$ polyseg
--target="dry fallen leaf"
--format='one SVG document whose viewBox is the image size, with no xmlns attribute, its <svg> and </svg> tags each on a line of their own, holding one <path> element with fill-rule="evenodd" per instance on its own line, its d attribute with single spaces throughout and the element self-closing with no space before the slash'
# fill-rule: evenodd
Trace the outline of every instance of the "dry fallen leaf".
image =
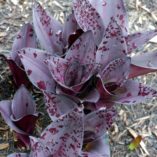
<svg viewBox="0 0 157 157">
<path fill-rule="evenodd" d="M 3 143 L 1 144 L 0 145 L 0 150 L 3 150 L 8 148 L 9 147 L 9 143 Z"/>
<path fill-rule="evenodd" d="M 142 141 L 141 140 L 140 145 L 141 147 L 148 156 L 150 155 L 146 148 L 146 146 L 144 142 Z M 134 138 L 138 136 L 138 135 L 133 129 L 129 128 L 126 129 L 129 131 L 129 132 Z"/>
<path fill-rule="evenodd" d="M 128 149 L 132 151 L 134 150 L 139 146 L 142 139 L 142 136 L 138 135 L 137 137 L 133 139 L 133 141 L 129 144 Z"/>
<path fill-rule="evenodd" d="M 0 32 L 0 37 L 4 37 L 8 34 L 6 32 Z"/>
</svg>

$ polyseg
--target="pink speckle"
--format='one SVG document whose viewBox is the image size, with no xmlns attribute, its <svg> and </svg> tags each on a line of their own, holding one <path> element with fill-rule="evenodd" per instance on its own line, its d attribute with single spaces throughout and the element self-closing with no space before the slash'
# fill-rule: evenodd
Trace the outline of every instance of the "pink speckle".
<svg viewBox="0 0 157 157">
<path fill-rule="evenodd" d="M 128 93 L 127 96 L 128 97 L 132 96 L 132 94 L 130 93 Z"/>
<path fill-rule="evenodd" d="M 46 86 L 44 81 L 41 81 L 37 82 L 37 85 L 40 89 L 45 90 L 46 90 Z"/>
<path fill-rule="evenodd" d="M 37 53 L 33 53 L 34 58 L 38 57 L 37 56 Z"/>
<path fill-rule="evenodd" d="M 21 39 L 22 37 L 19 33 L 17 36 L 17 39 Z"/>
<path fill-rule="evenodd" d="M 120 15 L 119 19 L 122 20 L 124 19 L 124 15 Z"/>
<path fill-rule="evenodd" d="M 27 74 L 30 75 L 31 75 L 32 71 L 33 70 L 28 69 L 30 70 L 27 70 Z"/>
</svg>

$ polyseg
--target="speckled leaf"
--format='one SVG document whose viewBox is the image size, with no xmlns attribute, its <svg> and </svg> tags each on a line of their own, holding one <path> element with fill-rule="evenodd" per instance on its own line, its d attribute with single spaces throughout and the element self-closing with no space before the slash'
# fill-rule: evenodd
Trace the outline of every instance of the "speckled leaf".
<svg viewBox="0 0 157 157">
<path fill-rule="evenodd" d="M 112 101 L 117 102 L 115 103 L 125 104 L 129 104 L 127 105 L 133 104 L 137 104 L 145 101 L 146 100 L 157 96 L 157 91 L 154 89 L 150 87 L 146 86 L 142 84 L 132 80 L 128 80 L 123 86 L 118 88 L 118 89 L 114 91 L 115 97 L 114 95 Z M 121 93 L 119 92 L 120 90 L 121 92 Z"/>
<path fill-rule="evenodd" d="M 60 117 L 60 118 L 53 122 L 44 130 L 39 139 L 36 139 L 31 137 L 31 141 L 32 145 L 31 145 L 34 157 L 35 156 L 43 157 L 39 154 L 44 153 L 42 154 L 47 154 L 43 156 L 45 157 L 52 156 L 59 157 L 63 156 L 68 157 L 78 157 L 81 151 L 83 139 L 83 112 L 81 108 L 76 108 L 69 113 L 65 115 Z"/>
<path fill-rule="evenodd" d="M 46 60 L 46 61 L 48 65 L 48 67 L 55 81 L 61 85 L 61 86 L 66 87 L 64 83 L 64 74 L 68 66 L 68 61 L 65 60 L 65 59 L 58 57 L 50 57 L 50 58 Z"/>
<path fill-rule="evenodd" d="M 120 85 L 124 83 L 128 77 L 129 75 L 130 69 L 130 65 L 131 59 L 128 57 L 122 57 L 124 58 L 119 58 L 114 60 L 108 64 L 102 72 L 102 77 L 104 81 L 105 84 L 111 82 L 113 83 L 114 82 L 118 85 Z"/>
<path fill-rule="evenodd" d="M 91 31 L 86 31 L 88 32 L 83 33 L 73 44 L 68 51 L 65 57 L 66 60 L 71 63 L 75 61 L 77 61 L 81 64 L 88 64 L 95 63 L 96 47 L 94 40 L 93 35 Z"/>
<path fill-rule="evenodd" d="M 51 75 L 45 62 L 45 58 L 46 60 L 49 56 L 50 55 L 46 52 L 38 49 L 29 48 L 27 48 L 20 51 L 19 50 L 19 55 L 21 59 L 23 65 L 28 76 L 30 80 L 35 86 L 41 90 L 45 90 L 54 92 L 55 87 L 55 83 Z"/>
<path fill-rule="evenodd" d="M 45 93 L 46 103 L 47 111 L 52 121 L 56 120 L 58 118 L 63 115 L 68 113 L 69 112 L 77 106 L 76 102 L 75 102 L 67 96 L 65 95 L 56 95 L 48 93 Z"/>
<path fill-rule="evenodd" d="M 140 33 L 139 32 L 137 33 L 131 34 L 125 37 L 126 38 L 128 53 L 130 53 L 140 47 L 147 43 L 148 41 L 156 35 L 157 35 L 157 30 L 151 30 L 153 31 L 149 31 Z"/>
<path fill-rule="evenodd" d="M 77 22 L 73 13 L 71 13 L 67 18 L 64 25 L 63 30 L 63 38 L 66 45 L 67 45 L 69 38 L 70 35 L 76 32 L 76 31 L 78 27 L 78 26 Z"/>
<path fill-rule="evenodd" d="M 85 82 L 92 76 L 93 72 L 93 64 L 82 65 L 77 61 L 74 62 L 70 64 L 69 63 L 67 60 L 57 57 L 51 57 L 51 58 L 47 60 L 48 66 L 51 73 L 55 81 L 63 87 L 69 89 L 73 91 L 79 91 L 79 90 L 83 84 Z"/>
<path fill-rule="evenodd" d="M 123 35 L 122 31 L 120 27 L 115 20 L 116 19 L 112 19 L 109 24 L 106 30 L 105 34 L 101 43 L 98 48 L 96 56 L 96 61 L 99 65 L 100 64 L 102 70 L 110 61 L 111 61 L 115 59 L 120 58 L 126 56 L 127 52 L 127 49 L 125 39 Z"/>
<path fill-rule="evenodd" d="M 124 6 L 124 4 L 123 0 L 98 0 L 100 1 L 96 0 L 89 0 L 92 5 L 97 11 L 101 17 L 103 21 L 103 23 L 106 29 L 106 27 L 107 27 L 109 23 L 111 18 L 115 18 L 118 23 L 122 29 L 123 30 L 123 34 L 127 34 L 128 32 L 128 22 L 126 10 Z"/>
<path fill-rule="evenodd" d="M 93 64 L 82 65 L 78 62 L 75 62 L 71 64 L 67 67 L 65 74 L 64 72 L 64 82 L 66 86 L 71 87 L 72 87 L 72 89 L 77 91 L 77 87 L 79 89 L 88 79 L 89 81 L 89 79 L 92 75 L 94 72 Z"/>
<path fill-rule="evenodd" d="M 30 23 L 26 23 L 28 24 L 23 25 L 21 29 L 17 34 L 15 39 L 13 43 L 11 53 L 10 52 L 11 59 L 15 61 L 15 63 L 19 65 L 20 64 L 20 60 L 17 52 L 19 52 L 17 51 L 23 48 L 29 47 L 36 48 L 37 46 L 37 44 L 35 35 L 32 25 Z"/>
<path fill-rule="evenodd" d="M 130 75 L 129 77 L 131 78 L 143 75 L 148 73 L 157 71 L 157 61 L 156 63 L 157 57 L 157 52 L 155 51 L 156 52 L 145 53 L 135 56 L 134 55 L 131 59 L 131 63 L 132 63 Z"/>
<path fill-rule="evenodd" d="M 12 101 L 11 110 L 12 108 L 12 114 L 14 119 L 18 119 L 25 116 L 26 115 L 30 115 L 35 113 L 36 109 L 35 103 L 32 98 L 32 97 L 26 88 L 22 85 L 16 92 Z"/>
<path fill-rule="evenodd" d="M 110 125 L 109 115 L 111 114 L 107 109 L 103 108 L 102 108 L 98 110 L 88 114 L 85 117 L 85 123 L 84 121 L 85 131 L 84 139 L 86 142 L 87 138 L 89 140 L 87 135 L 86 137 L 86 131 L 87 133 L 89 132 L 93 133 L 94 137 L 94 139 L 101 137 L 108 128 L 110 128 L 111 124 Z"/>
<path fill-rule="evenodd" d="M 86 32 L 86 31 L 91 30 L 93 32 L 95 40 L 97 45 L 99 45 L 102 39 L 103 34 L 104 30 L 104 28 L 102 20 L 99 14 L 96 10 L 90 3 L 88 0 L 74 0 L 73 3 L 73 8 L 75 16 L 76 19 L 78 23 L 82 30 Z"/>
<path fill-rule="evenodd" d="M 49 13 L 44 10 L 40 4 L 36 2 L 34 5 L 33 10 L 33 22 L 35 30 L 36 33 L 42 47 L 46 49 L 48 51 L 53 53 L 62 54 L 63 49 L 62 34 L 62 25 L 57 21 L 51 17 L 50 17 Z"/>
</svg>

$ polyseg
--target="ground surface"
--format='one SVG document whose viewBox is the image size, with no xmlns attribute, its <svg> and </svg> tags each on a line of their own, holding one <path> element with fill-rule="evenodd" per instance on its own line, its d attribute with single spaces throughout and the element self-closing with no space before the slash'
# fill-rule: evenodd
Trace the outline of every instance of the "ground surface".
<svg viewBox="0 0 157 157">
<path fill-rule="evenodd" d="M 144 104 L 139 104 L 135 106 L 117 106 L 118 112 L 118 116 L 110 132 L 110 140 L 112 155 L 112 157 L 157 157 L 157 100 L 151 100 Z M 5 52 L 2 50 L 10 50 L 12 45 L 15 34 L 19 29 L 22 24 L 26 22 L 31 21 L 31 0 L 0 0 L 0 50 L 3 54 Z M 127 8 L 129 15 L 129 24 L 130 32 L 134 32 L 138 31 L 149 30 L 157 28 L 157 0 L 125 0 Z M 0 61 L 0 100 L 7 99 L 11 98 L 14 92 L 11 82 L 11 76 L 6 64 L 2 61 Z M 0 117 L 0 157 L 5 156 L 9 152 L 13 152 L 15 149 L 13 145 L 14 142 L 12 133 Z M 66 15 L 70 9 L 71 0 L 41 0 L 42 4 L 49 9 L 50 12 L 58 19 L 62 20 L 64 15 Z M 142 135 L 143 139 L 143 145 L 145 146 L 140 147 L 134 151 L 129 151 L 127 146 L 133 138 L 133 135 Z M 150 74 L 145 77 L 137 78 L 144 83 L 157 88 L 157 75 L 156 73 Z M 140 52 L 152 51 L 157 49 L 157 43 L 148 43 L 145 47 L 140 49 Z M 38 129 L 42 129 L 43 124 L 42 123 Z M 44 119 L 39 122 L 44 123 Z M 40 106 L 42 107 L 42 103 Z"/>
</svg>

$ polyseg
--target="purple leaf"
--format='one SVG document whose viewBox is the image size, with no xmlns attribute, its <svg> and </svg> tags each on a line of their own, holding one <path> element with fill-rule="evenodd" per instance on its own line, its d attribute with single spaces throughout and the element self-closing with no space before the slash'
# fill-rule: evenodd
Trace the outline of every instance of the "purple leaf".
<svg viewBox="0 0 157 157">
<path fill-rule="evenodd" d="M 26 88 L 22 85 L 16 92 L 12 101 L 11 109 L 12 111 L 13 117 L 14 119 L 18 119 L 27 115 L 30 115 L 35 113 L 36 111 L 36 107 L 35 103 L 32 98 L 32 97 Z"/>
<path fill-rule="evenodd" d="M 67 53 L 66 57 L 64 59 L 57 57 L 51 57 L 51 58 L 47 60 L 49 69 L 55 81 L 62 86 L 68 89 L 70 89 L 77 92 L 82 86 L 82 84 L 86 82 L 93 74 L 95 69 L 94 70 L 95 62 L 95 47 L 91 32 L 86 32 L 78 39 L 75 42 L 71 47 Z"/>
<path fill-rule="evenodd" d="M 153 72 L 157 71 L 156 69 L 146 68 L 145 68 L 138 66 L 132 64 L 131 66 L 131 70 L 129 76 L 129 78 L 132 78 L 143 75 Z"/>
<path fill-rule="evenodd" d="M 39 114 L 35 114 L 33 115 L 27 115 L 22 118 L 15 120 L 17 119 L 12 119 L 12 120 L 17 127 L 26 133 L 28 134 L 26 135 L 24 135 L 17 132 L 16 133 L 15 131 L 16 137 L 18 140 L 19 146 L 24 146 L 24 147 L 30 144 L 30 140 L 28 136 L 28 135 L 33 134 L 35 127 L 36 122 L 39 117 Z"/>
<path fill-rule="evenodd" d="M 99 14 L 93 6 L 92 6 L 88 0 L 74 0 L 73 3 L 73 8 L 75 17 L 78 23 L 82 30 L 86 32 L 86 31 L 91 30 L 93 32 L 95 40 L 97 45 L 99 45 L 102 39 L 103 34 L 104 30 L 104 28 L 102 20 Z"/>
<path fill-rule="evenodd" d="M 111 18 L 115 18 L 115 19 L 118 23 L 122 29 L 123 30 L 123 34 L 127 34 L 128 32 L 128 22 L 126 10 L 124 6 L 124 4 L 123 0 L 115 0 L 117 1 L 111 0 L 98 0 L 100 1 L 93 0 L 89 0 L 89 1 L 99 14 L 102 20 L 103 20 L 103 25 L 104 23 L 105 29 L 107 27 L 111 19 Z"/>
<path fill-rule="evenodd" d="M 124 57 L 122 58 L 118 58 L 109 63 L 102 72 L 102 77 L 104 81 L 105 84 L 111 82 L 113 83 L 114 82 L 118 85 L 120 85 L 124 83 L 128 77 L 129 75 L 130 69 L 130 65 L 131 59 L 128 57 Z"/>
<path fill-rule="evenodd" d="M 41 135 L 41 137 L 37 139 L 38 138 L 31 137 L 31 141 L 32 153 L 33 156 L 41 156 L 41 154 L 44 154 L 45 157 L 48 156 L 52 156 L 59 157 L 63 156 L 72 157 L 78 157 L 81 151 L 83 139 L 83 113 L 82 109 L 78 108 L 76 108 L 69 113 L 65 115 L 60 117 L 60 118 L 53 122 L 45 129 Z"/>
<path fill-rule="evenodd" d="M 11 101 L 1 101 L 0 104 L 0 111 L 4 120 L 10 127 L 10 128 L 14 130 L 18 140 L 22 146 L 30 147 L 29 146 L 30 143 L 28 135 L 32 134 L 34 130 L 36 121 L 38 119 L 39 115 L 39 113 L 36 113 L 35 106 L 35 104 L 27 90 L 26 90 L 24 86 L 21 86 L 17 91 L 15 94 L 13 99 L 11 103 Z"/>
<path fill-rule="evenodd" d="M 136 82 L 132 80 L 128 80 L 123 86 L 118 88 L 118 89 L 114 91 L 114 95 L 116 95 L 112 97 L 112 101 L 117 102 L 115 103 L 125 104 L 129 104 L 127 105 L 134 104 L 135 104 L 143 102 L 147 99 L 149 99 L 157 96 L 157 91 L 154 89 L 150 87 L 144 85 L 140 83 Z"/>
<path fill-rule="evenodd" d="M 48 67 L 55 81 L 61 85 L 61 86 L 66 87 L 64 84 L 64 74 L 68 66 L 68 61 L 65 60 L 65 59 L 58 57 L 50 57 L 52 58 L 48 59 L 47 60 Z"/>
<path fill-rule="evenodd" d="M 71 13 L 67 18 L 64 25 L 63 30 L 63 39 L 66 41 L 64 41 L 66 45 L 67 45 L 69 38 L 70 35 L 75 33 L 78 28 L 78 26 L 77 22 L 73 13 Z"/>
<path fill-rule="evenodd" d="M 90 113 L 85 116 L 84 124 L 85 130 L 84 140 L 86 141 L 87 140 L 86 137 L 87 139 L 86 135 L 86 131 L 87 133 L 89 132 L 93 133 L 94 137 L 94 138 L 90 140 L 95 140 L 96 138 L 100 138 L 104 133 L 111 125 L 112 124 L 109 124 L 108 118 L 109 112 L 104 108 L 102 108 L 98 110 Z"/>
<path fill-rule="evenodd" d="M 130 53 L 134 50 L 135 50 L 140 47 L 147 43 L 148 41 L 156 35 L 157 35 L 157 30 L 152 30 L 154 31 L 149 31 L 141 33 L 137 33 L 131 34 L 125 37 L 126 38 L 128 53 Z"/>
<path fill-rule="evenodd" d="M 129 77 L 131 78 L 143 75 L 148 73 L 157 71 L 157 65 L 156 61 L 157 57 L 157 52 L 153 52 L 149 53 L 144 53 L 140 55 L 135 56 L 131 58 L 131 63 L 132 63 L 131 67 L 131 71 Z"/>
<path fill-rule="evenodd" d="M 45 90 L 54 92 L 55 88 L 55 83 L 50 73 L 46 64 L 45 59 L 49 58 L 50 55 L 46 52 L 38 49 L 28 48 L 19 51 L 19 55 L 21 59 L 23 65 L 28 76 L 28 77 L 33 84 L 38 88 L 41 90 Z"/>
<path fill-rule="evenodd" d="M 111 102 L 110 98 L 111 99 L 113 95 L 113 91 L 117 89 L 118 85 L 115 84 L 117 83 L 114 83 L 110 82 L 112 83 L 103 84 L 103 82 L 100 76 L 98 74 L 97 78 L 97 82 L 96 85 L 98 92 L 99 90 L 100 97 L 99 101 L 95 104 L 96 109 L 101 109 L 99 108 L 105 107 L 110 110 L 112 110 L 113 116 L 111 117 L 114 117 L 115 113 L 115 111 L 113 107 L 113 104 L 115 103 Z"/>
<path fill-rule="evenodd" d="M 48 51 L 53 53 L 62 54 L 63 52 L 64 44 L 63 46 L 62 33 L 62 29 L 63 29 L 61 24 L 57 21 L 48 15 L 50 14 L 44 10 L 40 4 L 36 2 L 33 8 L 33 22 L 35 30 L 35 31 L 42 47 L 46 49 Z"/>
<path fill-rule="evenodd" d="M 17 88 L 18 88 L 23 84 L 27 87 L 29 87 L 31 84 L 27 77 L 27 76 L 24 70 L 16 64 L 13 60 L 9 59 L 6 59 L 6 61 L 10 69 L 13 76 L 13 80 L 16 87 Z"/>
<path fill-rule="evenodd" d="M 29 155 L 25 153 L 14 153 L 7 156 L 8 157 L 29 157 Z"/>
<path fill-rule="evenodd" d="M 81 64 L 90 64 L 95 63 L 96 48 L 96 44 L 95 46 L 93 35 L 91 31 L 89 31 L 87 32 L 82 34 L 73 44 L 68 51 L 65 57 L 66 60 L 71 63 L 75 61 L 77 61 Z"/>
<path fill-rule="evenodd" d="M 86 149 L 88 149 L 87 151 L 92 154 L 95 154 L 96 156 L 97 157 L 97 153 L 98 155 L 98 157 L 99 157 L 99 155 L 103 157 L 110 157 L 110 149 L 108 135 L 105 133 L 104 135 L 100 137 L 96 140 L 87 144 L 88 146 L 89 144 L 89 148 Z"/>
<path fill-rule="evenodd" d="M 25 135 L 26 133 L 17 127 L 11 119 L 12 112 L 11 109 L 11 101 L 7 100 L 3 100 L 5 101 L 0 101 L 0 111 L 3 118 L 9 127 L 13 129 L 14 130 L 16 130 L 16 132 L 20 133 Z"/>
<path fill-rule="evenodd" d="M 101 69 L 105 69 L 104 68 L 109 62 L 114 60 L 115 59 L 120 58 L 126 56 L 127 52 L 126 50 L 127 50 L 125 39 L 123 35 L 122 31 L 120 27 L 115 20 L 116 19 L 112 19 L 109 24 L 107 28 L 104 36 L 101 43 L 100 44 L 97 51 L 96 58 L 96 62 L 101 65 Z"/>
<path fill-rule="evenodd" d="M 68 113 L 69 112 L 77 106 L 77 103 L 68 97 L 69 96 L 63 95 L 57 95 L 46 93 L 45 92 L 46 103 L 47 111 L 52 121 L 56 120 L 58 118 L 63 115 Z"/>
<path fill-rule="evenodd" d="M 95 103 L 99 100 L 100 96 L 100 95 L 97 89 L 95 87 L 94 89 L 88 90 L 84 93 L 83 92 L 82 102 L 88 102 Z"/>
<path fill-rule="evenodd" d="M 32 25 L 30 23 L 26 23 L 28 24 L 23 25 L 20 31 L 18 32 L 16 37 L 12 46 L 12 50 L 10 55 L 12 60 L 18 65 L 20 65 L 20 59 L 17 52 L 19 52 L 17 51 L 23 48 L 28 47 L 36 48 L 37 46 L 36 39 Z"/>
</svg>

